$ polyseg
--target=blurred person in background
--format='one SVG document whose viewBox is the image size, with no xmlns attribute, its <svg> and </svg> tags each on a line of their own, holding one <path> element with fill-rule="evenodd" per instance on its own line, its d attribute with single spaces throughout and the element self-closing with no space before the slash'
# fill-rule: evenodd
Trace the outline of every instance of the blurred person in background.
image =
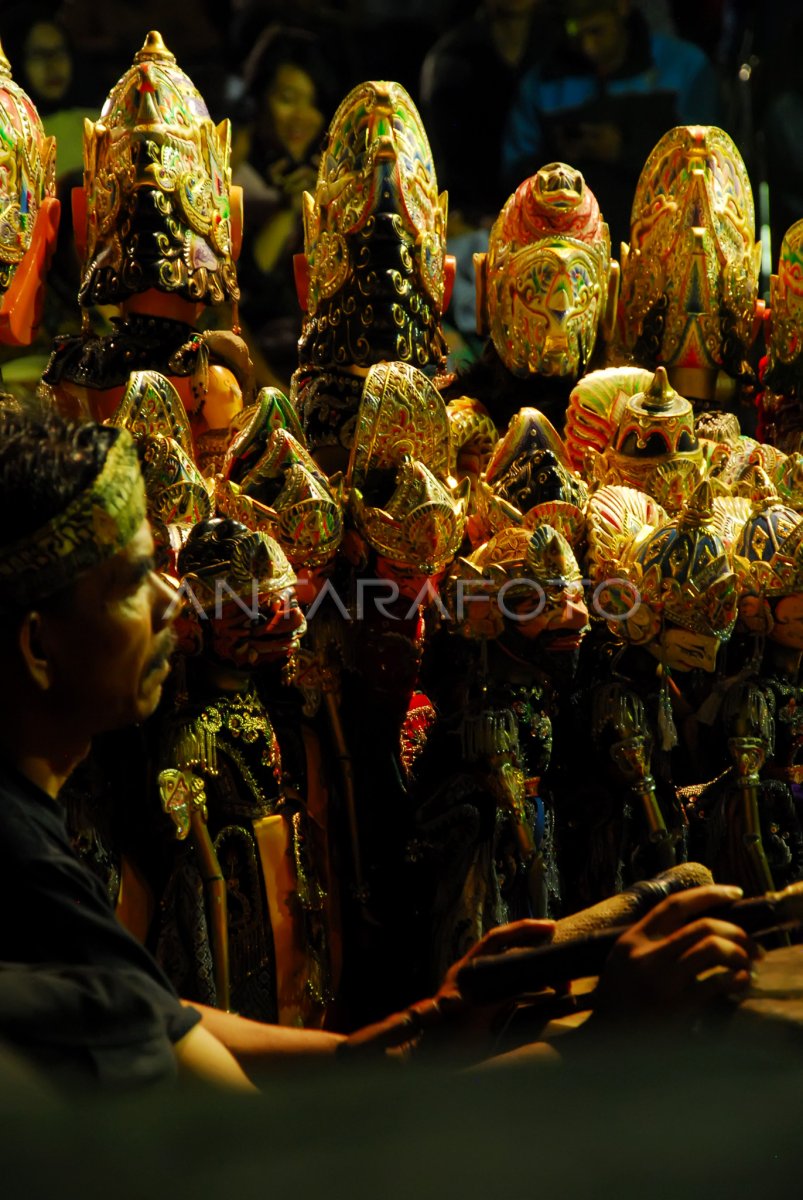
<svg viewBox="0 0 803 1200">
<path fill-rule="evenodd" d="M 499 148 L 522 75 L 540 59 L 549 43 L 550 24 L 546 16 L 544 0 L 482 0 L 473 13 L 455 24 L 432 45 L 423 61 L 419 86 L 422 114 L 442 183 L 449 195 L 448 249 L 455 257 L 457 265 L 454 294 L 444 323 L 454 366 L 473 361 L 481 350 L 482 339 L 476 332 L 473 255 L 487 251 L 488 232 L 510 190 L 501 178 Z"/>
<path fill-rule="evenodd" d="M 523 179 L 548 161 L 566 161 L 581 171 L 597 198 L 610 229 L 613 248 L 628 237 L 630 209 L 638 176 L 650 151 L 667 130 L 683 124 L 723 125 L 723 110 L 717 73 L 702 49 L 686 41 L 652 31 L 642 13 L 627 0 L 568 0 L 560 6 L 564 30 L 553 54 L 525 74 L 512 109 L 502 149 L 502 170 L 511 190 Z"/>
<path fill-rule="evenodd" d="M 315 191 L 321 137 L 339 99 L 337 80 L 328 65 L 319 41 L 310 31 L 273 25 L 263 31 L 243 69 L 247 120 L 235 141 L 233 179 L 243 187 L 245 216 L 243 249 L 238 269 L 242 295 L 240 313 L 262 382 L 288 388 L 290 376 L 297 365 L 297 343 L 302 321 L 293 275 L 293 255 L 303 251 L 302 197 L 305 190 Z"/>
<path fill-rule="evenodd" d="M 87 72 L 84 62 L 58 15 L 49 16 L 37 15 L 37 6 L 15 5 L 0 16 L 0 36 L 15 79 L 26 91 L 36 107 L 48 136 L 55 136 L 57 141 L 56 175 L 59 181 L 82 171 L 83 123 L 85 117 L 93 118 L 102 95 L 96 76 Z"/>
<path fill-rule="evenodd" d="M 482 0 L 473 13 L 442 35 L 429 50 L 423 62 L 420 83 L 421 111 L 437 164 L 440 179 L 450 195 L 449 232 L 453 234 L 492 223 L 510 191 L 501 179 L 498 151 L 521 76 L 542 57 L 550 27 L 547 23 L 544 0 Z"/>
</svg>

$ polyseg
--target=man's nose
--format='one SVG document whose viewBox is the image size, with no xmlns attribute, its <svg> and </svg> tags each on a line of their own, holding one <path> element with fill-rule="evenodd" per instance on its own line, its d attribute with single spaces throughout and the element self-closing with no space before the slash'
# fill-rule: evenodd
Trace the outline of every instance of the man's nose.
<svg viewBox="0 0 803 1200">
<path fill-rule="evenodd" d="M 151 575 L 152 599 L 152 621 L 154 630 L 158 631 L 172 624 L 175 620 L 182 606 L 183 600 L 176 586 L 172 584 L 161 574 L 154 571 Z"/>
</svg>

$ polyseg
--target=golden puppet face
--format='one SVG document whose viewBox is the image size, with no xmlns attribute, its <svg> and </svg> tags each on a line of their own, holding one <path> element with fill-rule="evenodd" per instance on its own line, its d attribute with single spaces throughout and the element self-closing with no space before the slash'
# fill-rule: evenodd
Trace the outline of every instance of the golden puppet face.
<svg viewBox="0 0 803 1200">
<path fill-rule="evenodd" d="M 499 255 L 488 261 L 493 272 L 488 293 L 491 334 L 495 347 L 506 367 L 518 377 L 536 374 L 576 377 L 589 359 L 595 342 L 600 310 L 601 292 L 597 261 L 585 246 L 563 239 L 528 247 L 505 256 Z"/>
<path fill-rule="evenodd" d="M 776 366 L 795 362 L 803 349 L 803 220 L 799 220 L 785 233 L 780 250 L 777 275 L 771 278 L 771 332 L 769 350 L 769 370 Z"/>
<path fill-rule="evenodd" d="M 659 659 L 671 670 L 682 672 L 697 670 L 713 673 L 716 667 L 716 660 L 720 642 L 719 638 L 683 628 L 665 628 L 657 640 L 650 645 L 650 652 Z"/>
<path fill-rule="evenodd" d="M 306 308 L 310 319 L 302 341 L 302 355 L 314 363 L 354 362 L 365 365 L 386 358 L 426 365 L 431 356 L 429 343 L 447 299 L 445 240 L 446 226 L 446 195 L 439 195 L 430 146 L 419 115 L 405 89 L 392 82 L 365 82 L 352 90 L 338 108 L 326 137 L 314 196 L 305 193 L 305 249 L 307 264 Z M 359 328 L 349 320 L 360 297 Z M 333 322 L 341 327 L 341 336 L 326 337 Z"/>
<path fill-rule="evenodd" d="M 12 79 L 9 65 L 0 47 L 0 208 L 0 341 L 18 345 L 27 344 L 32 340 L 41 313 L 44 277 L 49 257 L 54 247 L 58 224 L 59 205 L 55 195 L 55 141 L 45 136 L 41 121 L 29 97 Z"/>
<path fill-rule="evenodd" d="M 113 88 L 96 123 L 87 123 L 84 145 L 87 228 L 76 235 L 86 247 L 80 297 L 83 303 L 112 303 L 149 288 L 180 295 L 189 300 L 213 304 L 238 297 L 233 247 L 237 234 L 229 165 L 230 126 L 227 120 L 215 127 L 197 89 L 179 67 L 157 32 L 151 32 L 133 64 Z"/>
<path fill-rule="evenodd" d="M 681 369 L 736 372 L 752 339 L 761 245 L 756 243 L 754 206 L 750 183 L 743 160 L 731 138 L 717 127 L 681 126 L 667 132 L 648 157 L 637 186 L 632 209 L 630 245 L 622 261 L 622 336 L 626 348 L 638 352 L 645 366 Z"/>
<path fill-rule="evenodd" d="M 609 236 L 595 200 L 581 174 L 566 164 L 552 163 L 524 182 L 508 200 L 490 234 L 484 281 L 486 314 L 492 341 L 505 366 L 519 378 L 532 374 L 575 376 L 581 373 L 591 357 L 607 299 L 610 262 Z"/>
</svg>

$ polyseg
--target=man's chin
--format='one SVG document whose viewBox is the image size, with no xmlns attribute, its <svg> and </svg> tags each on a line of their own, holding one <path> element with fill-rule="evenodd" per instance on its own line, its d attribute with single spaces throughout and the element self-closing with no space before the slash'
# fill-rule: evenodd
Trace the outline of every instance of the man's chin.
<svg viewBox="0 0 803 1200">
<path fill-rule="evenodd" d="M 163 665 L 151 670 L 144 681 L 136 707 L 137 711 L 136 724 L 151 716 L 158 706 L 161 699 L 165 683 L 170 672 L 171 665 L 168 660 Z"/>
</svg>

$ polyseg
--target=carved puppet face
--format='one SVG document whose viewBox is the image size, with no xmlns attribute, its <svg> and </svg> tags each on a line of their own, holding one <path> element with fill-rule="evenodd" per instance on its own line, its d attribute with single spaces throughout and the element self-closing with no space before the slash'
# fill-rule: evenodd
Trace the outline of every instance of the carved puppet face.
<svg viewBox="0 0 803 1200">
<path fill-rule="evenodd" d="M 697 669 L 710 673 L 714 672 L 716 665 L 716 658 L 721 639 L 689 630 L 669 627 L 665 629 L 657 640 L 650 644 L 649 649 L 652 654 L 659 659 L 672 671 L 685 672 Z"/>
<path fill-rule="evenodd" d="M 803 593 L 793 593 L 776 601 L 773 613 L 773 625 L 769 634 L 770 639 L 781 646 L 798 651 L 803 651 Z"/>
<path fill-rule="evenodd" d="M 278 543 L 266 534 L 253 532 L 237 521 L 217 518 L 196 524 L 179 558 L 183 592 L 187 601 L 179 626 L 185 649 L 206 653 L 214 663 L 223 664 L 241 672 L 250 672 L 268 663 L 287 661 L 307 627 L 294 590 L 296 577 Z"/>
<path fill-rule="evenodd" d="M 234 261 L 239 247 L 241 192 L 231 186 L 229 121 L 214 126 L 203 99 L 154 31 L 107 99 L 97 123 L 87 123 L 84 140 L 85 188 L 74 200 L 76 239 L 84 265 L 79 297 L 84 304 L 117 302 L 149 289 L 177 295 L 189 301 L 216 304 L 239 297 Z"/>
<path fill-rule="evenodd" d="M 438 321 L 448 301 L 455 264 L 446 257 L 446 194 L 439 195 L 431 151 L 419 114 L 406 91 L 397 83 L 368 81 L 352 89 L 335 113 L 325 140 L 315 192 L 304 196 L 305 254 L 296 263 L 299 298 L 308 316 L 300 344 L 300 362 L 310 366 L 369 365 L 387 359 L 423 366 L 438 361 L 442 350 Z"/>
<path fill-rule="evenodd" d="M 467 560 L 479 576 L 463 576 L 458 592 L 456 611 L 464 636 L 497 640 L 504 651 L 557 677 L 570 677 L 576 668 L 581 641 L 588 628 L 588 614 L 579 567 L 567 540 L 556 530 L 544 523 L 534 531 L 511 527 L 494 536 Z"/>
<path fill-rule="evenodd" d="M 494 345 L 505 366 L 518 378 L 534 374 L 577 377 L 589 362 L 607 300 L 610 263 L 610 240 L 598 207 L 581 174 L 565 164 L 551 164 L 523 183 L 507 201 L 491 231 L 487 257 L 478 261 L 480 294 L 485 298 L 485 316 Z"/>
<path fill-rule="evenodd" d="M 666 132 L 648 157 L 637 186 L 632 209 L 630 244 L 622 262 L 621 331 L 626 348 L 637 352 L 645 367 L 665 365 L 670 372 L 682 368 L 696 372 L 738 369 L 755 333 L 754 325 L 761 243 L 756 243 L 753 197 L 745 165 L 733 140 L 717 127 L 682 126 Z"/>
</svg>

